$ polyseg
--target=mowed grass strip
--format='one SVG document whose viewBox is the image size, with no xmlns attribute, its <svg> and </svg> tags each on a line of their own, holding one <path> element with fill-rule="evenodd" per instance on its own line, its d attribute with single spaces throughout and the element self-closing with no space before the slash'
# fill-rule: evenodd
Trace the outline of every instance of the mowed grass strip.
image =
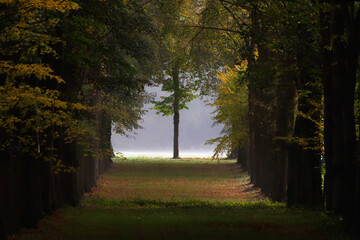
<svg viewBox="0 0 360 240">
<path fill-rule="evenodd" d="M 249 182 L 249 178 L 234 161 L 219 161 L 186 159 L 178 160 L 150 159 L 115 160 L 114 168 L 100 178 L 98 186 L 94 188 L 92 193 L 87 194 L 80 207 L 64 207 L 50 216 L 45 217 L 40 223 L 40 228 L 35 230 L 23 230 L 22 235 L 10 237 L 10 240 L 70 240 L 167 239 L 250 239 L 272 239 L 276 240 L 295 239 L 324 239 L 330 240 L 355 239 L 345 235 L 342 226 L 336 218 L 328 216 L 322 212 L 291 208 L 286 208 L 285 204 L 279 203 L 272 203 L 259 193 Z"/>
<path fill-rule="evenodd" d="M 72 240 L 149 239 L 184 239 L 188 240 L 195 239 L 244 239 L 248 240 L 263 239 L 285 240 L 290 239 L 328 240 L 353 239 L 344 235 L 342 229 L 335 220 L 318 212 L 308 211 L 302 211 L 295 209 L 287 209 L 283 204 L 263 203 L 265 204 L 250 203 L 231 208 L 227 206 L 206 206 L 206 204 L 202 207 L 189 203 L 180 207 L 156 207 L 140 203 L 137 205 L 133 203 L 126 207 L 106 207 L 92 206 L 74 208 L 70 207 L 63 208 L 55 214 L 42 220 L 39 230 L 27 230 L 20 236 L 10 239 L 25 240 L 55 240 L 59 239 Z"/>
<path fill-rule="evenodd" d="M 266 199 L 260 193 L 259 189 L 255 189 L 251 184 L 248 176 L 234 160 L 224 160 L 220 161 L 214 160 L 178 159 L 174 160 L 170 159 L 133 159 L 121 160 L 115 160 L 114 168 L 100 178 L 97 187 L 94 188 L 92 193 L 88 194 L 88 198 L 98 198 L 122 200 L 145 199 L 164 201 L 201 200 L 226 201 L 255 201 Z"/>
</svg>

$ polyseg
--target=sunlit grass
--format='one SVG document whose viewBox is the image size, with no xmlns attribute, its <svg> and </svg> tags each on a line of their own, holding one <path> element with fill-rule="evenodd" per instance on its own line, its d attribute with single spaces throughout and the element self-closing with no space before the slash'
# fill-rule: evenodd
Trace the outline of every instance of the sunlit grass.
<svg viewBox="0 0 360 240">
<path fill-rule="evenodd" d="M 138 152 L 125 151 L 121 152 L 116 152 L 116 155 L 120 155 L 124 156 L 128 158 L 130 157 L 143 158 L 169 158 L 173 157 L 172 152 L 163 152 L 159 151 L 153 152 L 148 151 Z M 212 151 L 204 152 L 193 152 L 187 151 L 189 152 L 180 152 L 180 157 L 183 158 L 195 158 L 199 159 L 206 158 L 210 158 L 214 155 Z"/>
<path fill-rule="evenodd" d="M 284 203 L 272 202 L 268 200 L 260 201 L 242 201 L 238 202 L 234 201 L 223 201 L 203 200 L 199 200 L 191 199 L 193 200 L 175 201 L 164 201 L 144 199 L 123 200 L 107 199 L 96 197 L 92 198 L 88 198 L 83 201 L 83 206 L 89 206 L 94 207 L 98 206 L 121 207 L 136 208 L 140 207 L 147 208 L 174 208 L 172 207 L 181 208 L 199 208 L 206 207 L 204 208 L 245 209 L 265 209 L 274 211 L 278 211 L 282 212 L 286 210 L 286 206 Z"/>
<path fill-rule="evenodd" d="M 180 201 L 192 199 L 201 200 L 226 201 L 241 201 L 258 200 L 265 199 L 261 195 L 258 189 L 253 188 L 250 182 L 249 177 L 234 160 L 224 160 L 216 161 L 209 159 L 162 159 L 154 158 L 146 159 L 130 158 L 128 159 L 114 159 L 114 168 L 100 178 L 98 185 L 89 196 L 99 198 L 120 200 L 145 199 L 165 201 Z"/>
</svg>

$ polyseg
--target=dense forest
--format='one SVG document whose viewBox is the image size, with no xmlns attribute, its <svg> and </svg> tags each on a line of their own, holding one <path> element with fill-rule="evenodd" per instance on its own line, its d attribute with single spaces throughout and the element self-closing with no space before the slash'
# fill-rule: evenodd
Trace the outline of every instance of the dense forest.
<svg viewBox="0 0 360 240">
<path fill-rule="evenodd" d="M 154 100 L 144 91 L 145 86 L 159 85 L 170 94 L 154 105 L 155 110 L 164 115 L 172 115 L 174 119 L 174 158 L 178 158 L 179 111 L 198 95 L 211 97 L 209 104 L 215 107 L 214 123 L 224 126 L 220 137 L 209 140 L 209 144 L 217 144 L 214 157 L 224 152 L 235 153 L 242 168 L 248 171 L 252 183 L 273 201 L 286 202 L 288 206 L 298 206 L 325 210 L 343 217 L 350 227 L 359 227 L 360 221 L 360 140 L 360 84 L 359 69 L 360 33 L 360 3 L 356 1 L 304 0 L 279 1 L 271 0 L 145 0 L 141 1 L 125 0 L 5 0 L 0 2 L 0 237 L 4 238 L 24 227 L 34 227 L 42 216 L 65 204 L 77 205 L 84 194 L 94 186 L 99 175 L 111 166 L 112 149 L 110 140 L 112 132 L 124 134 L 139 128 L 144 104 Z"/>
</svg>

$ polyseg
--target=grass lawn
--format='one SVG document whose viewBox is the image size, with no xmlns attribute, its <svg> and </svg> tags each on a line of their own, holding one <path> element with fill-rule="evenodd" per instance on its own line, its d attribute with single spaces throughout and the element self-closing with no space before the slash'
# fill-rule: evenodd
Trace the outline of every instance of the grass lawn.
<svg viewBox="0 0 360 240">
<path fill-rule="evenodd" d="M 35 230 L 24 230 L 21 235 L 15 236 L 9 239 L 37 240 L 68 239 L 80 240 L 91 239 L 103 240 L 115 239 L 247 239 L 353 239 L 344 235 L 342 229 L 337 220 L 320 212 L 300 209 L 287 209 L 284 204 L 272 203 L 260 194 L 259 190 L 252 187 L 248 177 L 234 161 L 228 160 L 219 161 L 188 159 L 177 160 L 153 159 L 130 159 L 124 160 L 116 159 L 113 169 L 99 179 L 98 186 L 94 188 L 92 193 L 87 194 L 80 207 L 66 207 L 59 210 L 52 215 L 44 218 L 39 224 L 40 228 Z"/>
<path fill-rule="evenodd" d="M 119 160 L 115 160 L 114 168 L 104 175 L 98 182 L 98 186 L 93 189 L 93 193 L 89 194 L 87 199 L 96 198 L 124 200 L 143 199 L 166 201 L 201 200 L 236 201 L 260 200 L 264 199 L 259 190 L 252 187 L 248 176 L 245 172 L 242 172 L 240 166 L 233 160 L 225 160 L 219 161 L 215 160 L 183 159 L 179 160 L 167 159 L 138 159 Z"/>
</svg>

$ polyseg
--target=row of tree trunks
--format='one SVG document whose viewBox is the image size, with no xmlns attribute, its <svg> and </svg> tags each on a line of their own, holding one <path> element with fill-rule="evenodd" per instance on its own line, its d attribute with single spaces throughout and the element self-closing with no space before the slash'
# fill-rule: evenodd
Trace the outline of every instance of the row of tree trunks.
<svg viewBox="0 0 360 240">
<path fill-rule="evenodd" d="M 322 198 L 321 189 L 321 158 L 319 144 L 315 147 L 313 141 L 308 148 L 295 143 L 290 144 L 293 137 L 315 140 L 318 129 L 315 122 L 296 115 L 298 106 L 297 89 L 294 78 L 290 77 L 283 80 L 277 87 L 276 96 L 257 89 L 249 88 L 250 140 L 250 147 L 249 160 L 251 181 L 273 200 L 285 202 L 287 199 L 289 204 L 307 204 L 319 207 Z M 300 102 L 300 111 L 306 114 L 312 111 L 304 102 Z M 276 99 L 276 103 L 271 104 L 272 99 Z M 275 128 L 275 132 L 271 131 Z"/>
<path fill-rule="evenodd" d="M 262 192 L 271 198 L 277 198 L 277 192 L 275 195 L 275 183 L 281 175 L 279 175 L 279 163 L 274 157 L 274 151 L 275 147 L 274 143 L 274 139 L 276 131 L 276 93 L 273 89 L 274 85 L 274 74 L 271 61 L 270 60 L 272 54 L 265 44 L 257 43 L 258 55 L 258 59 L 255 61 L 249 61 L 249 70 L 254 69 L 255 74 L 249 78 L 249 122 L 250 144 L 249 162 L 251 179 L 255 186 L 261 188 Z M 263 32 L 260 25 L 257 27 L 256 17 L 254 17 L 254 30 L 258 36 Z M 257 69 L 262 69 L 261 71 L 257 71 Z"/>
<path fill-rule="evenodd" d="M 268 97 L 261 91 L 249 89 L 250 123 L 250 174 L 252 182 L 273 200 L 283 202 L 287 201 L 291 204 L 307 204 L 319 207 L 322 198 L 321 189 L 321 159 L 319 144 L 315 147 L 313 143 L 307 148 L 296 143 L 290 144 L 292 138 L 294 137 L 306 139 L 315 138 L 318 130 L 317 125 L 313 121 L 296 116 L 298 104 L 297 93 L 297 88 L 294 79 L 290 77 L 279 83 L 276 96 L 276 105 L 267 105 L 272 102 L 271 97 L 275 97 L 270 95 Z M 313 109 L 305 109 L 304 103 L 301 103 L 301 111 L 305 114 Z M 275 133 L 270 130 L 275 127 Z M 277 110 L 268 110 L 274 108 Z"/>
<path fill-rule="evenodd" d="M 298 205 L 318 209 L 323 209 L 323 201 L 321 169 L 322 169 L 321 157 L 322 153 L 321 148 L 321 130 L 322 92 L 322 86 L 319 81 L 321 74 L 321 58 L 319 53 L 313 45 L 317 37 L 315 33 L 308 30 L 307 26 L 300 24 L 297 36 L 298 41 L 296 48 L 296 64 L 299 69 L 296 85 L 300 93 L 298 96 L 299 100 L 297 110 L 299 113 L 295 121 L 294 131 L 292 136 L 295 140 L 290 143 L 288 153 L 288 165 L 287 204 L 290 206 Z M 303 140 L 302 145 L 297 139 Z"/>
<path fill-rule="evenodd" d="M 252 183 L 273 200 L 283 202 L 287 201 L 289 205 L 301 205 L 306 204 L 320 208 L 322 199 L 321 182 L 321 158 L 319 144 L 314 146 L 318 131 L 318 127 L 315 122 L 320 122 L 320 115 L 312 116 L 314 121 L 302 117 L 297 114 L 298 107 L 304 115 L 311 115 L 315 107 L 305 102 L 305 97 L 299 99 L 298 92 L 306 90 L 307 83 L 313 80 L 313 76 L 316 72 L 317 56 L 314 57 L 313 35 L 307 31 L 305 26 L 299 26 L 299 35 L 293 38 L 299 42 L 298 46 L 289 45 L 284 53 L 273 52 L 260 40 L 266 38 L 267 30 L 258 18 L 259 14 L 255 7 L 250 14 L 254 37 L 251 41 L 259 41 L 252 44 L 254 50 L 249 55 L 249 72 L 254 74 L 249 76 L 249 172 Z M 298 144 L 293 138 L 312 139 L 309 148 Z M 311 73 L 304 77 L 302 69 L 307 67 Z M 321 102 L 321 94 L 317 93 L 317 99 Z M 255 53 L 257 49 L 258 58 L 253 60 Z M 274 63 L 281 67 L 275 68 Z"/>
<path fill-rule="evenodd" d="M 320 108 L 312 103 L 312 100 L 320 104 L 322 95 L 320 89 L 314 86 L 317 86 L 315 80 L 307 73 L 306 69 L 303 69 L 300 78 L 299 88 L 308 93 L 299 97 L 298 112 L 299 112 L 306 116 L 299 116 L 296 118 L 293 136 L 296 139 L 303 139 L 307 142 L 303 145 L 295 141 L 289 145 L 289 150 L 287 194 L 287 205 L 292 206 L 297 205 L 320 209 L 323 207 L 322 181 L 321 174 L 321 155 L 320 130 L 318 125 L 321 121 Z"/>
<path fill-rule="evenodd" d="M 5 239 L 6 236 L 16 232 L 23 227 L 36 227 L 38 221 L 44 214 L 48 213 L 64 204 L 77 205 L 85 192 L 90 191 L 95 184 L 98 176 L 95 172 L 100 173 L 104 172 L 110 165 L 111 159 L 92 156 L 85 157 L 83 146 L 75 142 L 71 143 L 65 143 L 61 141 L 56 141 L 57 147 L 61 150 L 59 157 L 69 164 L 76 164 L 76 171 L 72 173 L 66 173 L 62 172 L 55 174 L 51 163 L 38 160 L 22 154 L 8 155 L 10 154 L 0 153 L 0 190 L 1 194 L 0 203 L 0 239 Z M 102 146 L 110 146 L 110 140 L 111 132 L 108 133 L 109 127 L 109 122 L 99 124 L 108 127 L 102 132 L 106 132 L 106 138 L 102 139 Z"/>
<path fill-rule="evenodd" d="M 271 195 L 272 181 L 269 181 L 273 176 L 272 156 L 273 152 L 273 133 L 271 127 L 274 123 L 272 117 L 272 112 L 268 110 L 271 109 L 274 96 L 270 93 L 266 93 L 266 90 L 259 89 L 255 86 L 249 88 L 249 112 L 250 122 L 249 126 L 250 134 L 250 150 L 249 157 L 250 173 L 251 179 L 255 186 L 261 188 L 266 195 Z"/>
<path fill-rule="evenodd" d="M 266 122 L 260 121 L 257 129 L 256 127 L 256 131 L 255 146 L 256 150 L 255 157 L 256 175 L 255 186 L 260 187 L 265 194 L 269 196 L 271 195 L 271 184 L 272 174 L 272 150 L 273 148 L 271 139 L 266 135 L 265 135 L 263 131 L 262 126 L 267 125 Z"/>
</svg>

